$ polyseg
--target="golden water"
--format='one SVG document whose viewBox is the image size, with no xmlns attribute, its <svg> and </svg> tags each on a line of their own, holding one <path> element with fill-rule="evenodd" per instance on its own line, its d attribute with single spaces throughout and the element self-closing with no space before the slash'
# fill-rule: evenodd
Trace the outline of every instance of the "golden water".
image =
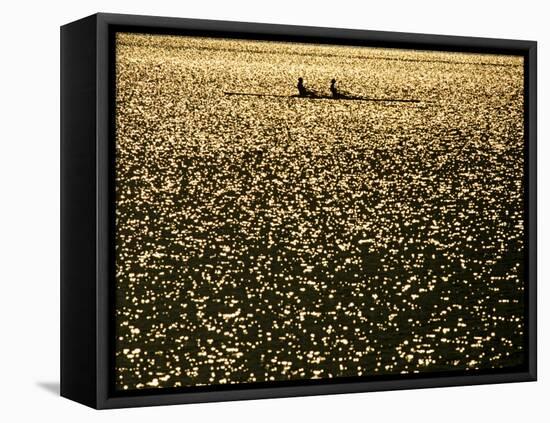
<svg viewBox="0 0 550 423">
<path fill-rule="evenodd" d="M 524 236 L 523 61 L 521 57 L 463 54 L 197 38 L 117 34 L 116 181 L 116 388 L 132 389 L 361 376 L 483 370 L 512 367 L 524 364 Z M 336 77 L 340 89 L 357 96 L 381 99 L 418 99 L 420 103 L 406 103 L 295 98 L 297 77 L 304 77 L 306 86 L 328 96 L 330 80 Z M 272 94 L 283 97 L 225 96 L 224 91 Z"/>
</svg>

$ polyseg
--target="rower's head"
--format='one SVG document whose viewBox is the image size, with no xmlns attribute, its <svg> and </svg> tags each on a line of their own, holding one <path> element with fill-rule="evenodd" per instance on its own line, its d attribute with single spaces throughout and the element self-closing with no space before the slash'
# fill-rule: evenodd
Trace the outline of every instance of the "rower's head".
<svg viewBox="0 0 550 423">
<path fill-rule="evenodd" d="M 298 80 L 298 82 L 303 82 L 303 78 L 301 77 L 299 77 Z"/>
<path fill-rule="evenodd" d="M 331 81 L 332 84 L 336 83 L 336 79 L 333 78 Z"/>
</svg>

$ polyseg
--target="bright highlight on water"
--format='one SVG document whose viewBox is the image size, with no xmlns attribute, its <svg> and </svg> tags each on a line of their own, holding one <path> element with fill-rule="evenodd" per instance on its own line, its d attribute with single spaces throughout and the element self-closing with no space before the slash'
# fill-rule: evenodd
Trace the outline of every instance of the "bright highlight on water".
<svg viewBox="0 0 550 423">
<path fill-rule="evenodd" d="M 524 363 L 525 302 L 523 61 L 521 57 L 155 35 L 117 34 L 116 57 L 116 388 L 130 390 L 309 379 L 463 371 L 471 372 L 515 367 Z"/>
</svg>

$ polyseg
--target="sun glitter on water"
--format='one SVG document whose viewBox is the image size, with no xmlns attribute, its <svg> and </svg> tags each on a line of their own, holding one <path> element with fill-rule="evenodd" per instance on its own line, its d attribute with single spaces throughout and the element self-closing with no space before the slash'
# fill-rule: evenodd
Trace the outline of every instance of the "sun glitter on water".
<svg viewBox="0 0 550 423">
<path fill-rule="evenodd" d="M 523 64 L 522 57 L 429 52 L 136 34 L 117 34 L 116 55 L 116 389 L 142 389 L 363 376 L 483 370 L 514 367 L 524 363 L 524 245 Z M 295 98 L 297 77 L 302 77 L 310 89 L 328 95 L 331 78 L 337 78 L 340 89 L 361 97 L 379 99 L 420 99 L 419 103 L 369 102 Z M 223 92 L 247 92 L 277 95 L 272 97 L 228 96 Z"/>
</svg>

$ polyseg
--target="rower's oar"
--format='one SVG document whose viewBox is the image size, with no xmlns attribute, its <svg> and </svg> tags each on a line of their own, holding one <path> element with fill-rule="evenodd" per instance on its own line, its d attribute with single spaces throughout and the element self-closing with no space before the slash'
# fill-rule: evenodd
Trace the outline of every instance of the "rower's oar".
<svg viewBox="0 0 550 423">
<path fill-rule="evenodd" d="M 254 93 L 234 92 L 224 92 L 225 95 L 242 96 L 247 96 L 266 97 L 282 97 L 287 98 L 290 96 L 284 95 L 271 94 L 261 93 Z"/>
<path fill-rule="evenodd" d="M 309 96 L 290 95 L 283 95 L 263 93 L 256 93 L 234 92 L 224 92 L 224 95 L 233 96 L 243 96 L 266 97 L 291 98 L 297 98 L 319 100 L 339 100 L 354 101 L 377 102 L 390 102 L 413 103 L 421 103 L 421 100 L 413 99 L 393 99 L 354 97 L 344 97 L 346 96 L 337 97 L 313 95 Z"/>
</svg>

